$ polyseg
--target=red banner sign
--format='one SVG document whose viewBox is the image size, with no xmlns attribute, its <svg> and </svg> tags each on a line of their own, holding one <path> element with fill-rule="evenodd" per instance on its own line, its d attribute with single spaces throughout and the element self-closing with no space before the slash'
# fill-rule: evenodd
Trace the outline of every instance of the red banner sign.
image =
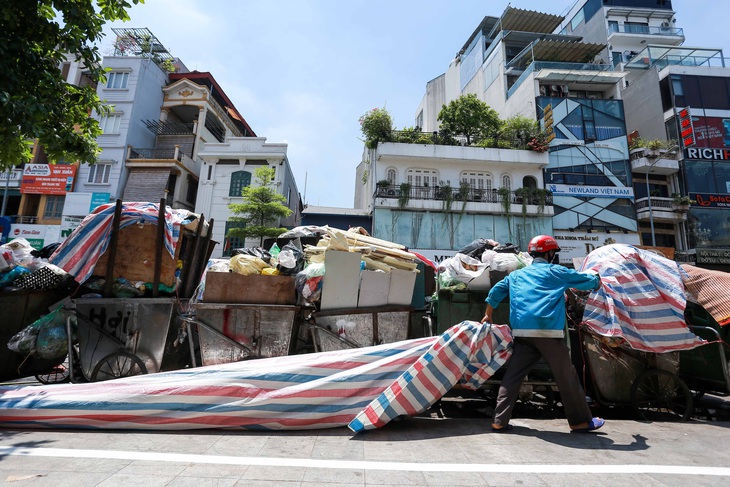
<svg viewBox="0 0 730 487">
<path fill-rule="evenodd" d="M 77 167 L 76 165 L 64 164 L 26 164 L 23 172 L 20 191 L 24 194 L 40 194 L 63 195 L 72 190 Z"/>
</svg>

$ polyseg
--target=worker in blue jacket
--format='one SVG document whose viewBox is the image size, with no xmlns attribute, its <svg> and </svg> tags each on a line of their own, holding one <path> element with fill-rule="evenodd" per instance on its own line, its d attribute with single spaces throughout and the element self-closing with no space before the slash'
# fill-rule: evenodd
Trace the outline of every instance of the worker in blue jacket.
<svg viewBox="0 0 730 487">
<path fill-rule="evenodd" d="M 580 272 L 552 263 L 560 249 L 555 239 L 545 234 L 532 239 L 528 246 L 528 252 L 534 259 L 532 265 L 512 272 L 492 288 L 486 300 L 487 308 L 482 323 L 491 323 L 494 309 L 509 295 L 510 309 L 510 324 L 514 341 L 513 352 L 500 385 L 492 426 L 493 432 L 511 431 L 510 418 L 522 384 L 527 374 L 540 359 L 544 358 L 551 370 L 559 390 L 571 431 L 578 432 L 594 431 L 604 425 L 605 421 L 592 415 L 577 373 L 571 361 L 569 350 L 563 340 L 566 321 L 565 292 L 569 287 L 584 291 L 598 289 L 601 283 L 599 275 L 589 272 Z"/>
</svg>

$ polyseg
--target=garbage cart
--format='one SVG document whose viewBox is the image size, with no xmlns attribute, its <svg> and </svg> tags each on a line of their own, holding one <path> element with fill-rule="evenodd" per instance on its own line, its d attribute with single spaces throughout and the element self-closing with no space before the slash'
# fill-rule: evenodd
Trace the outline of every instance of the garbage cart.
<svg viewBox="0 0 730 487">
<path fill-rule="evenodd" d="M 378 307 L 376 308 L 364 308 L 323 311 L 313 311 L 308 314 L 304 323 L 313 343 L 315 352 L 339 350 L 371 346 L 386 343 L 391 343 L 408 339 L 411 307 Z"/>
<path fill-rule="evenodd" d="M 176 302 L 175 298 L 85 298 L 75 300 L 77 321 L 78 357 L 83 378 L 92 381 L 99 381 L 142 374 L 159 372 L 162 368 L 167 344 L 177 338 L 177 331 L 169 326 L 177 314 Z"/>
</svg>

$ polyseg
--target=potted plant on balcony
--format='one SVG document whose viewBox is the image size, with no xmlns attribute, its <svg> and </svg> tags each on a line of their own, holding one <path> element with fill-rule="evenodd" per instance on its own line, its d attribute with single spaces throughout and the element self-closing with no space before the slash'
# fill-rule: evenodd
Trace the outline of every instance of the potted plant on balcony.
<svg viewBox="0 0 730 487">
<path fill-rule="evenodd" d="M 692 202 L 691 198 L 687 196 L 683 196 L 678 193 L 675 193 L 671 195 L 673 199 L 672 202 L 673 211 L 682 213 L 687 212 Z"/>
<path fill-rule="evenodd" d="M 387 190 L 391 187 L 391 181 L 387 179 L 379 180 L 376 184 L 377 195 L 380 196 L 387 196 L 388 192 Z"/>
</svg>

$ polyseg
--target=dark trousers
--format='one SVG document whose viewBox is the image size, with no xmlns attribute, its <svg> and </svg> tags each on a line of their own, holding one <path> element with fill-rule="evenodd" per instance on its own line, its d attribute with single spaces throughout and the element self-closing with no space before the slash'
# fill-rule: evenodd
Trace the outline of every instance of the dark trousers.
<svg viewBox="0 0 730 487">
<path fill-rule="evenodd" d="M 578 375 L 571 361 L 569 351 L 562 338 L 545 338 L 515 337 L 513 353 L 506 365 L 506 370 L 500 386 L 493 421 L 496 425 L 503 426 L 508 424 L 523 381 L 528 373 L 541 357 L 545 359 L 557 384 L 568 422 L 571 426 L 580 424 L 591 420 L 592 414 L 586 400 L 584 391 L 580 384 Z"/>
</svg>

